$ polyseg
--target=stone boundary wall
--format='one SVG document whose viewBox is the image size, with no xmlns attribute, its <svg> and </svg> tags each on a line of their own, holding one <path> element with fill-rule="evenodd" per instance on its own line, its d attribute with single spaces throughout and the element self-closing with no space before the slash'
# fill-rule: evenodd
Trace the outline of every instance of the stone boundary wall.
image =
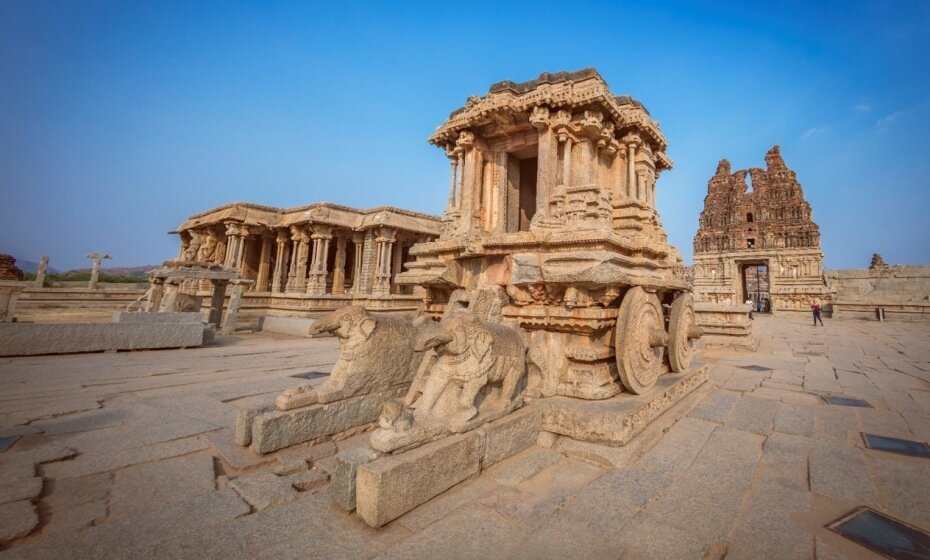
<svg viewBox="0 0 930 560">
<path fill-rule="evenodd" d="M 88 290 L 85 283 L 80 283 L 81 287 L 37 287 L 31 282 L 17 282 L 24 287 L 17 301 L 15 316 L 17 321 L 44 323 L 80 322 L 106 323 L 113 321 L 113 313 L 125 311 L 129 305 L 145 295 L 147 286 L 136 288 L 134 284 L 118 285 L 106 285 L 96 290 Z M 343 306 L 355 304 L 380 313 L 398 313 L 412 315 L 416 313 L 422 300 L 421 296 L 405 295 L 392 295 L 384 297 L 352 296 L 313 296 L 306 294 L 273 294 L 244 292 L 236 328 L 260 330 L 262 317 L 271 316 L 309 318 L 321 316 Z M 209 291 L 198 293 L 204 296 L 204 301 L 209 301 Z"/>
<path fill-rule="evenodd" d="M 147 290 L 133 287 L 109 288 L 89 290 L 84 282 L 84 287 L 37 287 L 33 286 L 25 288 L 18 302 L 16 316 L 17 320 L 23 322 L 59 322 L 63 320 L 75 322 L 111 322 L 113 312 L 124 311 L 127 306 L 145 294 Z"/>
<path fill-rule="evenodd" d="M 890 266 L 873 268 L 828 270 L 825 274 L 828 285 L 836 291 L 833 302 L 827 306 L 826 311 L 834 318 L 877 320 L 877 307 L 884 310 L 885 320 L 918 321 L 930 321 L 930 266 Z"/>
</svg>

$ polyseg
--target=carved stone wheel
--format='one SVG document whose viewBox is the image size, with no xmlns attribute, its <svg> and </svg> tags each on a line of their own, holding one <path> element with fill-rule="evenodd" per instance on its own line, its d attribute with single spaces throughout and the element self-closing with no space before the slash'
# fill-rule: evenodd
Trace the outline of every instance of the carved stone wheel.
<svg viewBox="0 0 930 560">
<path fill-rule="evenodd" d="M 669 322 L 669 361 L 672 371 L 677 373 L 687 370 L 695 354 L 695 349 L 692 341 L 697 333 L 694 324 L 693 296 L 689 293 L 683 293 L 678 295 L 672 303 Z"/>
<path fill-rule="evenodd" d="M 615 330 L 616 360 L 619 375 L 625 388 L 635 394 L 643 394 L 653 387 L 658 378 L 663 362 L 664 347 L 669 340 L 664 328 L 664 318 L 661 305 L 656 295 L 646 292 L 642 287 L 636 286 L 627 291 L 620 306 Z"/>
</svg>

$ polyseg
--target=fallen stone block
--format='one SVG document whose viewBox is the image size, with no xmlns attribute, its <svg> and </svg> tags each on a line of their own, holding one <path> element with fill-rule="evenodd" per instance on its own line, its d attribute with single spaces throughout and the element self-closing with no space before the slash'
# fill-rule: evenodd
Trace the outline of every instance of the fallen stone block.
<svg viewBox="0 0 930 560">
<path fill-rule="evenodd" d="M 174 324 L 170 323 L 138 324 L 111 323 L 107 324 L 82 323 L 78 324 L 47 324 L 5 323 L 0 325 L 0 356 L 14 356 L 126 350 L 196 347 L 203 344 L 204 329 L 200 323 Z"/>
<path fill-rule="evenodd" d="M 380 527 L 479 472 L 482 454 L 483 434 L 473 431 L 468 433 L 445 438 L 397 455 L 387 456 L 359 467 L 356 484 L 356 508 L 359 515 L 371 527 Z"/>
</svg>

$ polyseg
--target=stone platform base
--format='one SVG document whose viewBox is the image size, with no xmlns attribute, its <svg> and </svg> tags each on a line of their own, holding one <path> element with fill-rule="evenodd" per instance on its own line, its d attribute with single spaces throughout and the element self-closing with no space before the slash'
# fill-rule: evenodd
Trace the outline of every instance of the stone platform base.
<svg viewBox="0 0 930 560">
<path fill-rule="evenodd" d="M 444 438 L 403 453 L 385 456 L 357 467 L 355 495 L 357 514 L 371 527 L 380 527 L 468 478 L 532 445 L 538 436 L 542 420 L 542 409 L 537 406 L 525 408 L 469 432 Z"/>
<path fill-rule="evenodd" d="M 15 356 L 88 352 L 193 347 L 202 346 L 204 339 L 204 326 L 198 323 L 169 323 L 135 324 L 118 323 L 102 324 L 83 323 L 71 324 L 48 324 L 6 323 L 0 324 L 0 356 Z"/>
<path fill-rule="evenodd" d="M 705 347 L 716 347 L 750 351 L 754 352 L 758 349 L 759 341 L 754 335 L 744 336 L 737 336 L 721 335 L 705 334 L 701 339 L 701 344 Z"/>
<path fill-rule="evenodd" d="M 291 317 L 265 316 L 260 318 L 258 327 L 261 331 L 278 333 L 304 337 L 309 337 L 309 330 L 316 321 L 316 319 L 300 317 Z"/>
<path fill-rule="evenodd" d="M 402 397 L 408 391 L 405 385 L 393 390 L 348 398 L 328 403 L 316 404 L 284 411 L 275 409 L 273 399 L 263 406 L 240 409 L 237 414 L 236 425 L 236 443 L 243 446 L 249 446 L 252 452 L 263 454 L 306 442 L 321 441 L 344 433 L 349 430 L 361 428 L 373 424 L 379 417 L 384 403 L 390 399 Z"/>
<path fill-rule="evenodd" d="M 542 400 L 538 405 L 543 411 L 542 430 L 569 437 L 576 440 L 598 443 L 613 446 L 622 446 L 627 444 L 653 421 L 680 401 L 705 382 L 708 378 L 706 365 L 687 372 L 676 374 L 666 374 L 660 377 L 653 389 L 645 395 L 634 395 L 622 393 L 610 399 L 599 401 L 588 401 L 563 397 L 555 397 Z"/>
<path fill-rule="evenodd" d="M 607 400 L 589 401 L 560 396 L 540 400 L 500 419 L 463 434 L 449 436 L 406 452 L 378 457 L 374 451 L 366 464 L 352 464 L 349 472 L 355 475 L 355 487 L 351 488 L 351 481 L 334 481 L 335 485 L 345 485 L 343 494 L 355 496 L 355 507 L 359 516 L 372 527 L 380 527 L 489 467 L 533 445 L 541 431 L 556 433 L 576 440 L 616 446 L 626 445 L 652 422 L 681 402 L 708 379 L 707 367 L 700 367 L 685 373 L 663 375 L 649 394 L 636 396 L 625 393 Z M 339 503 L 340 507 L 350 510 L 353 504 Z"/>
<path fill-rule="evenodd" d="M 719 304 L 703 302 L 695 302 L 694 306 L 695 316 L 695 322 L 703 331 L 703 335 L 700 340 L 704 346 L 712 346 L 725 347 L 755 351 L 759 343 L 753 332 L 753 322 L 748 318 L 752 306 L 745 304 Z"/>
</svg>

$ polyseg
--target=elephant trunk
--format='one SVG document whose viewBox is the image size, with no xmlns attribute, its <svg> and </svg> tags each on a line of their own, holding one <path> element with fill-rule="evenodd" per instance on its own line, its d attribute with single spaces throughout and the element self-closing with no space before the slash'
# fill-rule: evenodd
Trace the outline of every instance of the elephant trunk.
<svg viewBox="0 0 930 560">
<path fill-rule="evenodd" d="M 316 321 L 309 329 L 309 335 L 312 336 L 318 335 L 324 333 L 331 333 L 339 328 L 340 324 L 336 321 L 333 321 L 327 316 Z"/>
<path fill-rule="evenodd" d="M 414 343 L 414 350 L 420 352 L 451 342 L 453 338 L 452 334 L 438 329 L 424 333 L 417 337 Z"/>
</svg>

